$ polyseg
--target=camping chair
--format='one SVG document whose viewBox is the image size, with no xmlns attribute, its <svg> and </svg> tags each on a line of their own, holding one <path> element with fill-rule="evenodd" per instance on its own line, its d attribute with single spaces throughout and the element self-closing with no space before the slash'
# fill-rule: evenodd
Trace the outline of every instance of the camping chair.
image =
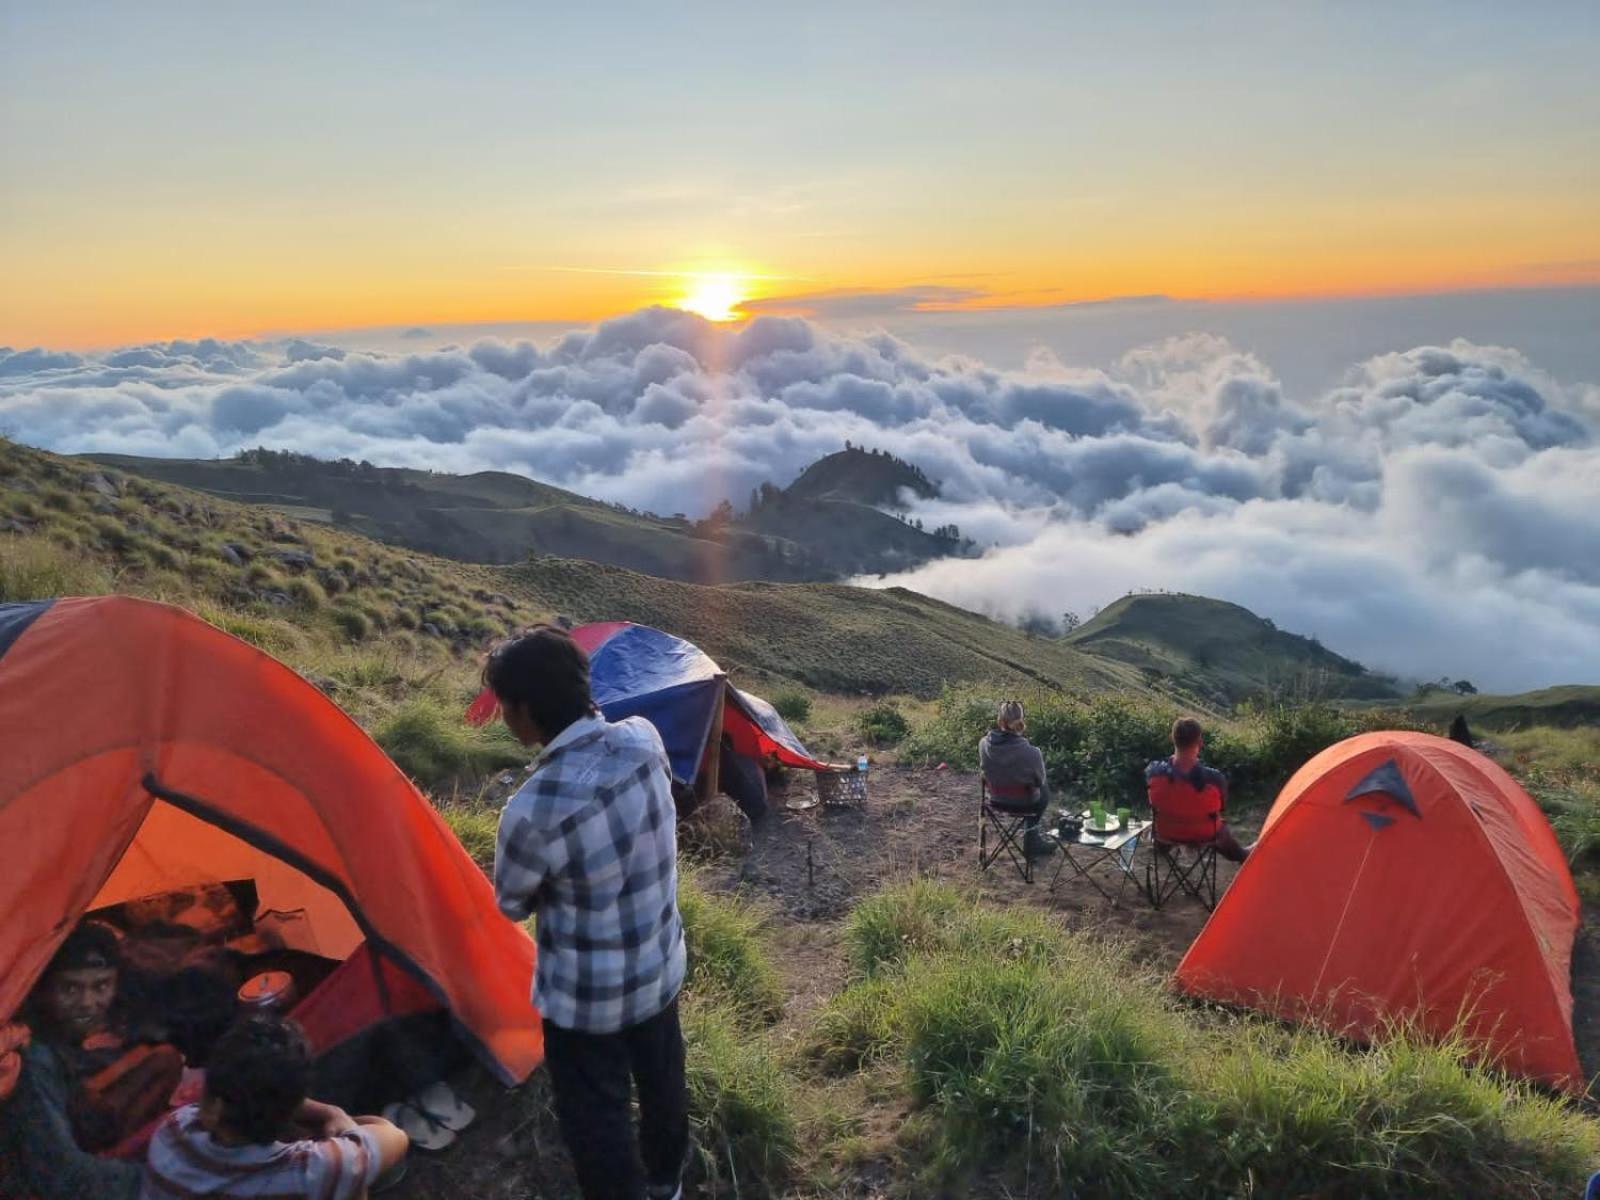
<svg viewBox="0 0 1600 1200">
<path fill-rule="evenodd" d="M 1163 776 L 1150 781 L 1149 794 L 1153 822 L 1152 853 L 1146 867 L 1146 892 L 1152 906 L 1159 910 L 1166 902 L 1181 893 L 1194 897 L 1211 912 L 1217 904 L 1217 848 L 1214 842 L 1221 824 L 1222 796 L 1214 789 L 1197 790 L 1185 780 Z"/>
<path fill-rule="evenodd" d="M 1033 863 L 1026 853 L 1025 832 L 1030 821 L 1042 817 L 1044 805 L 1040 801 L 1040 788 L 1029 785 L 992 785 L 986 777 L 981 782 L 979 867 L 985 872 L 1004 853 L 1027 884 L 1033 883 Z M 990 848 L 990 833 L 994 834 L 994 846 Z"/>
</svg>

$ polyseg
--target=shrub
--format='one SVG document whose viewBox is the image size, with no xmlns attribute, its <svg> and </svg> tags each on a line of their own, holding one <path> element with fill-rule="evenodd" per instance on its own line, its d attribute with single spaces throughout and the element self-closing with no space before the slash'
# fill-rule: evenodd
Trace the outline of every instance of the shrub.
<svg viewBox="0 0 1600 1200">
<path fill-rule="evenodd" d="M 889 702 L 881 702 L 863 712 L 858 719 L 858 729 L 870 744 L 876 746 L 893 746 L 903 741 L 911 731 L 905 717 L 895 705 Z"/>
<path fill-rule="evenodd" d="M 320 585 L 313 579 L 307 576 L 300 576 L 289 580 L 285 590 L 293 602 L 305 609 L 312 611 L 319 611 L 327 605 L 327 595 Z"/>
<path fill-rule="evenodd" d="M 461 708 L 427 696 L 414 697 L 379 723 L 375 739 L 396 763 L 425 788 L 443 788 L 452 783 L 480 778 L 494 771 L 521 764 L 526 760 L 526 753 L 499 724 L 479 729 L 465 723 Z"/>
<path fill-rule="evenodd" d="M 778 692 L 773 698 L 772 703 L 779 715 L 789 722 L 804 722 L 810 719 L 812 712 L 812 700 L 809 694 L 797 688 L 787 688 Z"/>
<path fill-rule="evenodd" d="M 687 874 L 680 879 L 679 902 L 688 950 L 689 973 L 686 985 L 699 996 L 714 997 L 748 1018 L 760 1021 L 776 1020 L 781 1014 L 784 996 L 779 977 L 759 939 L 764 916 L 747 903 L 734 898 L 705 891 Z"/>
<path fill-rule="evenodd" d="M 360 609 L 340 603 L 333 608 L 331 615 L 334 624 L 347 639 L 353 642 L 364 641 L 371 631 L 371 621 Z"/>
</svg>

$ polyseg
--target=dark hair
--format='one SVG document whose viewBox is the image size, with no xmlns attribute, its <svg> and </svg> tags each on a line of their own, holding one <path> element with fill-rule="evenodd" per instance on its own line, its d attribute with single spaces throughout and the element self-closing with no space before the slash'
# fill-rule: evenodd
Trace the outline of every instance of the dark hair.
<svg viewBox="0 0 1600 1200">
<path fill-rule="evenodd" d="M 492 690 L 502 707 L 520 706 L 547 738 L 553 738 L 575 721 L 596 712 L 590 689 L 589 659 L 584 651 L 565 630 L 542 624 L 504 642 L 492 651 L 482 673 L 483 684 Z"/>
<path fill-rule="evenodd" d="M 63 971 L 93 969 L 121 970 L 123 964 L 120 944 L 115 932 L 108 926 L 97 921 L 85 921 L 70 933 L 50 961 L 41 978 L 41 984 Z"/>
<path fill-rule="evenodd" d="M 1171 738 L 1175 748 L 1181 750 L 1188 749 L 1198 744 L 1201 740 L 1203 731 L 1199 721 L 1191 717 L 1183 717 L 1174 722 L 1171 732 Z"/>
<path fill-rule="evenodd" d="M 184 967 L 159 988 L 156 1001 L 166 1020 L 168 1039 L 180 1052 L 189 1066 L 205 1068 L 216 1044 L 235 1022 L 238 1010 L 236 975 L 221 964 L 201 961 Z"/>
<path fill-rule="evenodd" d="M 234 1024 L 213 1046 L 206 1072 L 205 1095 L 221 1104 L 221 1122 L 232 1134 L 256 1144 L 269 1144 L 280 1140 L 299 1106 L 307 1098 L 311 1081 L 311 1050 L 305 1034 L 295 1022 L 270 1013 L 254 1014 Z"/>
</svg>

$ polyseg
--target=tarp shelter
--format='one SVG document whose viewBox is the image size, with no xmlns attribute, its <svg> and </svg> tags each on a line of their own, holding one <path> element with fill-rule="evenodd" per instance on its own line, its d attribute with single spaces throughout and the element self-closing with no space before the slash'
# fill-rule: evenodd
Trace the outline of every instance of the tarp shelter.
<svg viewBox="0 0 1600 1200">
<path fill-rule="evenodd" d="M 1454 741 L 1416 732 L 1379 732 L 1348 739 L 1314 757 L 1292 777 L 1272 807 L 1256 847 L 1177 970 L 1177 985 L 1192 994 L 1255 1007 L 1280 1016 L 1321 1023 L 1342 1034 L 1368 1039 L 1396 1019 L 1406 1019 L 1430 1034 L 1446 1035 L 1460 1022 L 1488 1058 L 1506 1068 L 1559 1087 L 1582 1088 L 1573 1035 L 1570 965 L 1580 906 L 1565 858 L 1547 821 L 1526 792 L 1492 760 Z"/>
<path fill-rule="evenodd" d="M 60 943 L 85 911 L 207 883 L 253 880 L 263 911 L 298 914 L 303 949 L 340 961 L 362 951 L 379 969 L 345 975 L 371 980 L 373 994 L 340 996 L 340 1008 L 364 1009 L 414 1001 L 384 980 L 419 984 L 450 1012 L 460 1037 L 507 1083 L 523 1080 L 541 1059 L 542 1041 L 529 996 L 536 948 L 527 933 L 498 913 L 491 886 L 434 809 L 375 743 L 329 698 L 282 663 L 180 609 L 124 596 L 0 605 L 0 856 L 0 1020 L 16 1012 Z"/>
<path fill-rule="evenodd" d="M 578 626 L 570 634 L 589 656 L 593 697 L 609 721 L 640 715 L 656 726 L 665 746 L 677 782 L 715 791 L 719 743 L 725 732 L 734 751 L 758 761 L 809 770 L 828 770 L 830 765 L 812 758 L 778 713 L 765 701 L 731 686 L 719 665 L 693 643 L 656 629 L 631 622 L 608 622 Z M 484 692 L 472 706 L 469 718 L 480 724 L 491 719 L 496 709 L 493 693 Z"/>
</svg>

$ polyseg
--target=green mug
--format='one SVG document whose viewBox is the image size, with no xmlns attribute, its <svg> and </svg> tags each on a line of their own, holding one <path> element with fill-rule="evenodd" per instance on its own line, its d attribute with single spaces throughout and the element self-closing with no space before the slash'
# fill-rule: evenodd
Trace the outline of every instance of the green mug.
<svg viewBox="0 0 1600 1200">
<path fill-rule="evenodd" d="M 1118 807 L 1116 812 L 1120 825 L 1126 827 L 1131 824 L 1132 812 L 1131 807 Z"/>
<path fill-rule="evenodd" d="M 1091 824 L 1102 829 L 1106 825 L 1105 814 L 1105 809 L 1103 804 L 1099 802 L 1091 802 L 1090 807 Z"/>
</svg>

